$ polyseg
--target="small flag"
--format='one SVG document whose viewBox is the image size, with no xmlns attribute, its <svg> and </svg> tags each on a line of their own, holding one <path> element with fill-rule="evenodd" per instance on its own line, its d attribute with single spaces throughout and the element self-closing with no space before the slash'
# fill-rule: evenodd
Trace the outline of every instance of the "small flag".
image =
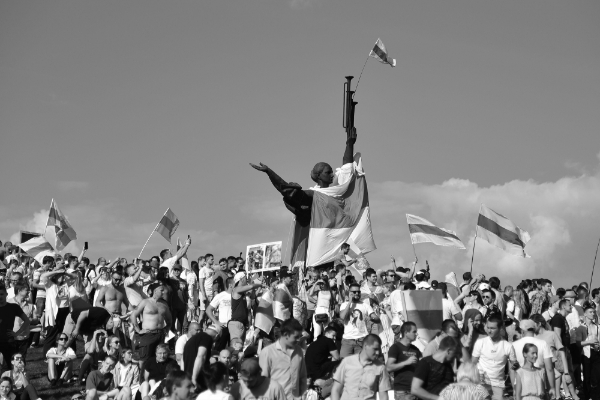
<svg viewBox="0 0 600 400">
<path fill-rule="evenodd" d="M 158 225 L 156 226 L 155 231 L 165 238 L 170 244 L 171 238 L 177 229 L 179 225 L 179 221 L 177 217 L 169 207 L 165 213 Z"/>
<path fill-rule="evenodd" d="M 437 227 L 426 219 L 410 214 L 406 214 L 407 221 L 409 229 L 412 244 L 430 242 L 437 245 L 455 247 L 461 249 L 465 249 L 465 247 L 461 240 L 457 237 L 455 232 L 442 228 Z"/>
<path fill-rule="evenodd" d="M 513 255 L 522 257 L 529 258 L 524 249 L 525 245 L 530 239 L 529 233 L 521 229 L 508 219 L 492 210 L 482 204 L 480 210 L 477 224 L 479 228 L 477 232 L 477 236 L 485 240 L 489 243 L 508 252 Z"/>
<path fill-rule="evenodd" d="M 41 264 L 45 256 L 57 257 L 53 247 L 51 245 L 43 236 L 38 236 L 40 237 L 35 237 L 25 242 L 18 245 L 22 250 L 32 257 Z"/>
<path fill-rule="evenodd" d="M 404 316 L 404 320 L 414 322 L 418 328 L 417 334 L 419 338 L 423 339 L 428 342 L 433 339 L 438 332 L 443 321 L 443 309 L 442 292 L 439 290 L 432 291 L 422 290 L 410 290 L 401 292 L 402 305 Z"/>
<path fill-rule="evenodd" d="M 189 272 L 187 271 L 192 271 L 190 263 L 186 252 L 183 256 L 179 261 L 179 262 L 184 270 L 184 271 Z M 177 251 L 179 251 L 183 246 L 181 243 L 179 238 L 177 238 Z M 183 278 L 183 273 L 182 275 L 182 280 Z"/>
<path fill-rule="evenodd" d="M 55 244 L 56 249 L 60 251 L 66 247 L 69 242 L 77 239 L 76 233 L 68 221 L 65 215 L 61 212 L 53 198 L 52 201 L 46 226 L 54 226 L 56 235 Z"/>
<path fill-rule="evenodd" d="M 375 58 L 380 62 L 385 64 L 389 64 L 390 66 L 395 67 L 396 65 L 396 59 L 390 58 L 382 41 L 378 38 L 373 49 L 368 56 Z"/>
</svg>

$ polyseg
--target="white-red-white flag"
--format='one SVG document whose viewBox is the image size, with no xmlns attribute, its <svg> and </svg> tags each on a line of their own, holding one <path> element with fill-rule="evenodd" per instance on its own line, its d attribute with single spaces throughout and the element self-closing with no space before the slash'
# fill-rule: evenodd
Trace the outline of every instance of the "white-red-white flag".
<svg viewBox="0 0 600 400">
<path fill-rule="evenodd" d="M 46 226 L 54 226 L 56 235 L 55 244 L 56 249 L 60 251 L 66 247 L 69 242 L 77 239 L 76 233 L 64 214 L 59 209 L 53 198 L 52 201 Z"/>
<path fill-rule="evenodd" d="M 32 257 L 41 264 L 45 256 L 57 257 L 53 247 L 51 245 L 43 236 L 38 236 L 40 237 L 35 237 L 25 242 L 18 245 L 22 250 Z"/>
<path fill-rule="evenodd" d="M 369 56 L 374 58 L 378 60 L 379 62 L 390 65 L 392 67 L 396 67 L 396 60 L 390 57 L 389 56 L 384 45 L 379 37 L 369 55 Z"/>
<path fill-rule="evenodd" d="M 170 208 L 168 208 L 158 225 L 156 226 L 155 231 L 165 238 L 171 244 L 171 238 L 178 227 L 180 222 L 177 217 Z"/>
</svg>

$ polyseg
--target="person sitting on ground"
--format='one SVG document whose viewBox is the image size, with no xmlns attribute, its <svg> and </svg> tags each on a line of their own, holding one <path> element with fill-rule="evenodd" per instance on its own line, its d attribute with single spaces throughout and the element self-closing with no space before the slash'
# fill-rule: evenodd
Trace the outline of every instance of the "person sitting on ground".
<svg viewBox="0 0 600 400">
<path fill-rule="evenodd" d="M 228 378 L 223 390 L 229 392 L 232 384 L 238 380 L 238 374 L 236 369 L 232 365 L 232 353 L 229 347 L 220 351 L 217 362 L 224 364 L 227 369 L 227 378 Z M 208 375 L 206 379 L 209 379 Z"/>
<path fill-rule="evenodd" d="M 146 400 L 149 396 L 151 390 L 157 383 L 165 378 L 167 374 L 166 369 L 169 364 L 177 364 L 175 360 L 169 358 L 169 349 L 167 344 L 161 343 L 156 348 L 156 356 L 149 359 L 143 364 L 143 381 L 140 387 L 140 391 L 142 396 L 142 400 Z"/>
<path fill-rule="evenodd" d="M 129 387 L 132 393 L 139 388 L 139 366 L 135 363 L 132 362 L 133 354 L 132 349 L 128 347 L 123 347 L 120 351 L 120 360 L 116 365 L 114 369 L 114 386 L 120 390 L 121 390 L 125 387 Z"/>
<path fill-rule="evenodd" d="M 56 343 L 56 347 L 50 348 L 46 354 L 48 365 L 48 380 L 50 381 L 51 387 L 61 386 L 64 382 L 69 380 L 73 369 L 73 361 L 76 357 L 75 352 L 69 347 L 67 345 L 69 338 L 66 334 L 61 333 L 58 338 Z"/>
<path fill-rule="evenodd" d="M 98 370 L 93 371 L 88 375 L 86 383 L 86 400 L 95 400 L 113 398 L 116 400 L 125 400 L 131 398 L 131 392 L 128 387 L 124 387 L 121 391 L 114 387 L 114 378 L 111 372 L 116 365 L 117 361 L 113 356 L 106 356 Z"/>
<path fill-rule="evenodd" d="M 11 378 L 9 377 L 4 377 L 0 378 L 0 400 L 15 400 L 16 398 L 16 394 L 12 392 L 13 383 Z"/>
<path fill-rule="evenodd" d="M 224 391 L 228 383 L 228 369 L 226 365 L 221 362 L 213 363 L 206 372 L 206 378 L 208 389 L 200 393 L 196 399 L 197 400 L 233 400 L 233 397 L 228 393 Z"/>
<path fill-rule="evenodd" d="M 33 400 L 40 399 L 36 390 L 27 378 L 27 373 L 25 370 L 25 360 L 23 355 L 19 353 L 15 353 L 11 361 L 12 369 L 3 373 L 1 377 L 9 377 L 13 382 L 12 392 L 21 400 Z"/>
<path fill-rule="evenodd" d="M 86 383 L 86 375 L 103 361 L 106 355 L 104 352 L 104 347 L 107 334 L 104 329 L 97 329 L 93 334 L 91 340 L 85 343 L 85 354 L 80 365 L 78 380 L 82 385 Z"/>
</svg>

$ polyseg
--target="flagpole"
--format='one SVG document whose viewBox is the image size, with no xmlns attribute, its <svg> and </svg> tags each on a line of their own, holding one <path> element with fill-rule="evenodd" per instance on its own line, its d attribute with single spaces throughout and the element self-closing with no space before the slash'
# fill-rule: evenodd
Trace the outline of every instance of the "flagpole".
<svg viewBox="0 0 600 400">
<path fill-rule="evenodd" d="M 475 246 L 477 237 L 478 229 L 478 222 L 476 225 L 476 233 L 474 239 L 473 250 L 471 263 L 470 272 L 472 275 L 472 270 L 474 257 L 475 251 Z M 479 209 L 478 219 L 481 212 L 481 206 L 480 204 L 480 211 Z"/>
<path fill-rule="evenodd" d="M 368 55 L 366 60 L 363 66 L 360 74 L 356 84 L 354 93 L 352 97 L 354 98 L 355 93 L 356 94 L 361 77 L 368 61 L 370 57 L 370 55 Z"/>
<path fill-rule="evenodd" d="M 160 221 L 158 222 L 156 226 L 151 233 L 144 245 L 138 257 L 139 258 L 141 258 L 141 256 L 145 248 L 151 237 L 156 230 L 156 229 L 160 223 Z M 162 221 L 162 218 L 161 219 Z"/>
<path fill-rule="evenodd" d="M 589 286 L 591 292 L 592 285 L 593 275 L 595 267 L 595 264 L 598 252 L 598 248 L 600 247 L 600 239 L 597 246 L 596 254 L 594 260 L 591 276 L 590 280 L 590 284 Z"/>
</svg>

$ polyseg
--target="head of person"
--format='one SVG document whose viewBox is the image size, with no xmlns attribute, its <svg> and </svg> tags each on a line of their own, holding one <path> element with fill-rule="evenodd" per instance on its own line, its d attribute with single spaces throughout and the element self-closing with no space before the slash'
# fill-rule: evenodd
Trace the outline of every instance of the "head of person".
<svg viewBox="0 0 600 400">
<path fill-rule="evenodd" d="M 465 382 L 475 384 L 480 384 L 480 377 L 479 370 L 476 364 L 469 362 L 462 362 L 457 371 L 457 375 L 456 376 L 457 382 Z"/>
<path fill-rule="evenodd" d="M 112 335 L 107 338 L 106 344 L 106 348 L 109 350 L 119 350 L 120 348 L 120 340 L 118 336 Z"/>
<path fill-rule="evenodd" d="M 564 313 L 562 314 L 567 315 L 571 313 L 573 305 L 574 297 L 567 297 L 570 293 L 574 296 L 574 292 L 570 291 L 567 291 L 564 298 L 559 302 L 559 312 Z"/>
<path fill-rule="evenodd" d="M 181 279 L 181 275 L 183 270 L 182 266 L 179 264 L 175 264 L 172 269 L 172 272 L 175 278 Z"/>
<path fill-rule="evenodd" d="M 514 291 L 513 287 L 509 285 L 504 287 L 504 293 L 507 297 L 512 298 Z"/>
<path fill-rule="evenodd" d="M 233 279 L 234 285 L 234 287 L 247 285 L 247 280 L 245 272 L 241 271 L 235 274 Z"/>
<path fill-rule="evenodd" d="M 546 319 L 540 314 L 533 314 L 530 316 L 530 320 L 532 320 L 535 324 L 535 328 L 534 333 L 538 335 L 541 331 L 546 329 L 547 323 Z"/>
<path fill-rule="evenodd" d="M 491 277 L 489 280 L 489 284 L 491 288 L 496 290 L 500 290 L 500 282 L 499 278 L 495 277 Z"/>
<path fill-rule="evenodd" d="M 331 327 L 327 327 L 324 332 L 324 336 L 332 340 L 336 341 L 337 337 L 337 333 L 336 330 Z"/>
<path fill-rule="evenodd" d="M 204 260 L 207 265 L 212 266 L 214 263 L 214 255 L 209 253 L 204 256 Z M 200 264 L 200 261 L 199 262 Z"/>
<path fill-rule="evenodd" d="M 470 309 L 465 312 L 464 320 L 465 322 L 463 325 L 463 333 L 468 333 L 469 327 L 469 321 L 471 321 L 474 329 L 478 331 L 482 331 L 481 330 L 483 319 L 483 315 L 479 310 L 475 309 Z"/>
<path fill-rule="evenodd" d="M 191 393 L 193 389 L 193 385 L 189 376 L 186 372 L 177 369 L 168 373 L 167 377 L 165 379 L 165 388 L 169 396 L 170 396 L 178 400 L 184 400 L 189 398 Z"/>
<path fill-rule="evenodd" d="M 172 257 L 172 254 L 170 250 L 168 249 L 164 249 L 159 253 L 160 255 L 160 257 L 163 261 L 167 259 Z"/>
<path fill-rule="evenodd" d="M 487 319 L 485 327 L 485 330 L 489 337 L 493 339 L 497 338 L 500 336 L 502 327 L 503 327 L 503 322 L 501 318 L 494 315 L 493 315 Z"/>
<path fill-rule="evenodd" d="M 405 284 L 404 285 L 404 290 L 416 290 L 416 285 L 414 283 L 410 282 L 409 282 Z"/>
<path fill-rule="evenodd" d="M 444 361 L 448 363 L 452 362 L 456 356 L 459 346 L 459 342 L 454 338 L 449 336 L 445 336 L 440 342 L 439 347 L 437 352 L 442 353 L 444 357 Z"/>
<path fill-rule="evenodd" d="M 367 360 L 372 361 L 378 359 L 381 354 L 381 347 L 382 343 L 381 339 L 378 335 L 372 334 L 368 334 L 365 338 L 363 342 L 363 347 L 362 351 L 361 351 Z"/>
<path fill-rule="evenodd" d="M 28 299 L 29 297 L 30 290 L 29 285 L 28 285 L 22 280 L 15 284 L 14 289 L 15 295 L 22 299 Z"/>
<path fill-rule="evenodd" d="M 294 276 L 287 271 L 285 271 L 281 273 L 281 280 L 286 286 L 290 286 L 292 283 L 292 276 Z"/>
<path fill-rule="evenodd" d="M 100 366 L 99 370 L 102 374 L 106 374 L 112 370 L 116 364 L 117 362 L 116 358 L 112 356 L 109 355 L 105 357 Z"/>
<path fill-rule="evenodd" d="M 78 259 L 78 257 L 71 255 L 70 257 L 69 255 L 68 262 L 69 268 L 76 268 L 79 262 Z"/>
<path fill-rule="evenodd" d="M 221 352 L 219 354 L 218 361 L 228 367 L 230 366 L 231 362 L 231 352 L 228 348 L 221 350 Z"/>
<path fill-rule="evenodd" d="M 262 382 L 261 375 L 261 369 L 257 358 L 253 357 L 251 358 L 247 358 L 242 361 L 239 374 L 239 378 L 248 388 L 252 388 L 258 385 Z"/>
<path fill-rule="evenodd" d="M 442 291 L 442 296 L 443 298 L 447 298 L 447 286 L 445 282 L 438 282 L 436 290 L 437 289 Z M 434 288 L 433 283 L 432 281 L 432 288 Z"/>
<path fill-rule="evenodd" d="M 588 291 L 587 288 L 581 285 L 577 288 L 577 299 L 581 301 L 583 301 L 587 300 L 588 295 Z"/>
<path fill-rule="evenodd" d="M 25 359 L 21 353 L 16 353 L 12 355 L 11 361 L 12 369 L 15 371 L 24 371 L 25 367 Z"/>
<path fill-rule="evenodd" d="M 221 258 L 219 261 L 219 269 L 221 270 L 225 270 L 227 267 L 227 259 L 225 258 Z"/>
<path fill-rule="evenodd" d="M 13 384 L 13 380 L 9 377 L 8 376 L 4 376 L 0 378 L 0 395 L 4 398 L 9 398 L 9 395 L 12 391 Z"/>
<path fill-rule="evenodd" d="M 281 324 L 280 332 L 281 336 L 280 339 L 280 344 L 288 348 L 291 348 L 297 345 L 299 340 L 302 336 L 303 330 L 302 326 L 298 320 L 291 318 Z"/>
<path fill-rule="evenodd" d="M 457 338 L 459 336 L 459 332 L 458 327 L 456 323 L 453 319 L 447 319 L 442 322 L 442 332 L 449 336 Z"/>
<path fill-rule="evenodd" d="M 426 271 L 422 269 L 422 270 L 417 271 L 414 276 L 416 281 L 419 282 L 426 282 L 427 280 L 427 278 Z"/>
<path fill-rule="evenodd" d="M 163 343 L 162 343 L 157 346 L 156 351 L 156 361 L 159 362 L 163 362 L 167 360 L 169 356 L 169 348 L 167 344 Z"/>
<path fill-rule="evenodd" d="M 495 294 L 493 290 L 489 289 L 484 289 L 481 296 L 482 298 L 483 304 L 487 306 L 495 302 Z"/>
<path fill-rule="evenodd" d="M 213 340 L 221 336 L 221 328 L 217 326 L 213 325 L 210 325 L 204 332 L 213 338 Z"/>
<path fill-rule="evenodd" d="M 600 300 L 600 288 L 594 288 L 591 292 L 591 299 L 595 301 L 595 302 L 599 302 Z"/>
<path fill-rule="evenodd" d="M 470 272 L 466 272 L 464 273 L 463 274 L 463 279 L 466 283 L 467 282 L 471 281 L 472 277 L 472 274 Z"/>
<path fill-rule="evenodd" d="M 2 305 L 2 306 L 6 304 L 7 295 L 7 291 L 5 286 L 1 285 L 0 288 L 0 305 Z"/>
<path fill-rule="evenodd" d="M 123 281 L 123 268 L 121 267 L 117 267 L 119 268 L 114 268 L 111 274 L 111 282 L 114 287 L 118 287 L 122 285 Z"/>
<path fill-rule="evenodd" d="M 346 275 L 348 276 L 345 276 L 344 281 L 345 286 L 349 287 L 355 280 L 354 276 L 350 275 Z"/>
<path fill-rule="evenodd" d="M 157 299 L 161 298 L 164 292 L 164 287 L 162 282 L 160 281 L 156 281 L 150 285 L 148 290 L 149 294 L 152 298 Z"/>
<path fill-rule="evenodd" d="M 386 282 L 382 285 L 382 289 L 385 296 L 389 295 L 394 289 L 394 284 L 391 282 Z"/>
<path fill-rule="evenodd" d="M 191 322 L 188 328 L 188 332 L 187 333 L 188 337 L 192 337 L 193 336 L 200 331 L 200 324 L 196 322 Z"/>
<path fill-rule="evenodd" d="M 101 279 L 106 280 L 108 280 L 110 275 L 109 274 L 109 270 L 106 266 L 102 266 L 100 269 L 100 271 Z"/>
<path fill-rule="evenodd" d="M 523 355 L 526 361 L 531 362 L 529 363 L 535 364 L 536 361 L 538 356 L 538 349 L 536 345 L 531 343 L 526 343 L 523 348 Z"/>
<path fill-rule="evenodd" d="M 550 280 L 546 279 L 542 279 L 541 281 L 542 289 L 545 293 L 550 294 L 552 291 L 552 283 Z"/>
<path fill-rule="evenodd" d="M 400 330 L 402 337 L 402 338 L 406 338 L 412 342 L 417 339 L 417 326 L 414 322 L 408 321 L 402 325 Z"/>
<path fill-rule="evenodd" d="M 210 365 L 210 366 L 206 372 L 206 382 L 209 390 L 214 391 L 220 386 L 222 386 L 226 383 L 229 378 L 228 375 L 228 371 L 229 365 L 219 361 L 218 361 Z"/>
<path fill-rule="evenodd" d="M 375 284 L 377 281 L 377 275 L 376 271 L 372 268 L 367 268 L 366 273 L 366 278 L 369 283 Z"/>
<path fill-rule="evenodd" d="M 227 257 L 227 268 L 230 269 L 230 270 L 235 268 L 236 267 L 236 263 L 237 259 L 235 256 L 231 256 Z"/>
<path fill-rule="evenodd" d="M 532 337 L 536 332 L 537 327 L 536 322 L 531 319 L 524 319 L 519 322 L 519 329 L 521 332 L 523 336 L 525 336 Z"/>
<path fill-rule="evenodd" d="M 51 267 L 54 263 L 54 258 L 50 256 L 44 256 L 44 257 L 42 260 L 42 264 L 45 269 L 47 269 Z"/>
<path fill-rule="evenodd" d="M 125 346 L 120 349 L 120 356 L 122 361 L 127 364 L 131 363 L 133 359 L 133 352 L 131 348 L 127 346 Z"/>
<path fill-rule="evenodd" d="M 327 187 L 333 183 L 335 175 L 333 170 L 331 166 L 324 162 L 318 162 L 313 168 L 311 172 L 311 179 L 322 187 Z"/>
<path fill-rule="evenodd" d="M 350 284 L 349 289 L 350 297 L 353 302 L 359 302 L 361 297 L 361 293 L 360 286 L 358 283 L 354 282 Z"/>
<path fill-rule="evenodd" d="M 99 257 L 97 264 L 98 267 L 101 267 L 106 265 L 107 263 L 106 259 L 103 257 Z"/>
<path fill-rule="evenodd" d="M 350 245 L 348 243 L 344 243 L 341 245 L 341 249 L 340 249 L 342 254 L 347 255 L 349 253 L 350 249 Z"/>
<path fill-rule="evenodd" d="M 593 322 L 595 320 L 596 316 L 596 309 L 594 304 L 587 302 L 584 306 L 584 317 L 588 320 Z"/>
</svg>

